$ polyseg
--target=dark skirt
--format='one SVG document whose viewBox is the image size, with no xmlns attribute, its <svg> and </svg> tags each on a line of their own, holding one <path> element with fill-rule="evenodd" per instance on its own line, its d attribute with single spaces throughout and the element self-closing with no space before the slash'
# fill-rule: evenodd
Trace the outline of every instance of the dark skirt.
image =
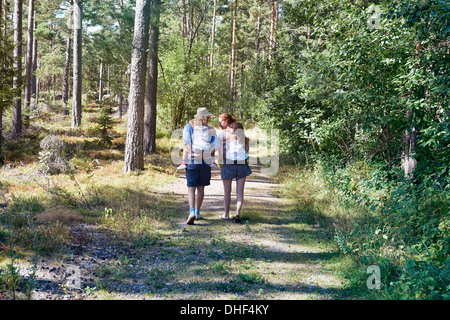
<svg viewBox="0 0 450 320">
<path fill-rule="evenodd" d="M 221 168 L 221 179 L 234 179 L 238 180 L 248 176 L 252 174 L 252 170 L 251 170 L 247 160 L 243 163 L 239 163 L 238 161 L 235 161 L 231 163 L 230 164 L 228 159 L 228 164 L 226 160 L 225 162 Z"/>
</svg>

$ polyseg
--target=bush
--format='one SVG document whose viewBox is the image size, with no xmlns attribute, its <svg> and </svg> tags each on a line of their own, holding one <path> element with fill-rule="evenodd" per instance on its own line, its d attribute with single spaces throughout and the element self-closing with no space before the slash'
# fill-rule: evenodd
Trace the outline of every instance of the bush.
<svg viewBox="0 0 450 320">
<path fill-rule="evenodd" d="M 342 232 L 336 232 L 335 239 L 343 254 L 351 256 L 357 264 L 366 266 L 374 264 L 380 266 L 384 282 L 384 290 L 382 294 L 403 299 L 448 299 L 450 290 L 450 222 L 449 203 L 450 197 L 447 191 L 427 182 L 417 183 L 410 181 L 403 181 L 384 189 L 385 196 L 378 201 L 363 202 L 359 201 L 359 205 L 366 206 L 377 202 L 377 214 L 371 219 L 355 220 L 351 228 Z M 339 186 L 339 178 L 335 176 L 331 179 L 333 187 L 341 189 L 341 197 L 357 199 L 359 198 L 348 189 L 348 183 L 359 176 L 356 171 L 344 170 L 349 177 Z M 370 186 L 370 180 L 359 180 L 362 188 L 366 185 Z M 373 189 L 375 193 L 383 187 Z"/>
</svg>

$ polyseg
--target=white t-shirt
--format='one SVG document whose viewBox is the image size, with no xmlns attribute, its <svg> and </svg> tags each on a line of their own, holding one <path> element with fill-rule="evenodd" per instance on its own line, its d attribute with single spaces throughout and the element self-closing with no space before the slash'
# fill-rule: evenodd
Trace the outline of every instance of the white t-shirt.
<svg viewBox="0 0 450 320">
<path fill-rule="evenodd" d="M 233 139 L 233 136 L 231 139 L 227 139 L 226 142 L 226 158 L 230 160 L 244 161 L 248 156 L 245 150 L 245 143 L 240 143 L 238 139 Z"/>
</svg>

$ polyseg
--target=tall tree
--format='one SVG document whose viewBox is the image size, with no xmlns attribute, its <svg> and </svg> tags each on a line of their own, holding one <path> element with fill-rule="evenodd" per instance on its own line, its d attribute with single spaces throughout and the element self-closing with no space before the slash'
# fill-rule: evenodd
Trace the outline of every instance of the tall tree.
<svg viewBox="0 0 450 320">
<path fill-rule="evenodd" d="M 231 61 L 230 76 L 230 96 L 231 108 L 231 112 L 233 112 L 234 106 L 234 102 L 236 91 L 236 66 L 235 68 L 236 60 L 236 42 L 237 20 L 237 16 L 238 0 L 234 0 L 233 26 L 232 29 Z"/>
<path fill-rule="evenodd" d="M 3 112 L 5 108 L 9 105 L 12 97 L 11 92 L 12 76 L 11 71 L 14 71 L 9 67 L 8 58 L 8 52 L 10 51 L 8 47 L 8 43 L 6 35 L 7 19 L 8 16 L 6 2 L 3 8 L 3 0 L 0 0 L 0 71 L 1 69 L 0 76 L 0 155 L 1 157 L 2 152 L 3 134 L 2 127 L 3 129 Z M 4 159 L 0 158 L 0 164 Z"/>
<path fill-rule="evenodd" d="M 146 91 L 145 109 L 144 130 L 144 154 L 150 155 L 156 151 L 156 131 L 157 109 L 157 96 L 158 74 L 158 52 L 159 30 L 159 25 L 161 4 L 161 0 L 153 0 L 152 2 L 151 25 L 149 45 L 148 68 L 148 77 Z"/>
<path fill-rule="evenodd" d="M 99 102 L 101 102 L 103 98 L 103 65 L 103 61 L 104 60 L 100 59 L 100 63 L 99 78 L 99 83 L 98 98 Z"/>
<path fill-rule="evenodd" d="M 34 103 L 36 106 L 38 102 L 37 91 L 37 78 L 35 72 L 37 69 L 37 62 L 38 58 L 37 53 L 37 40 L 36 36 L 34 36 L 33 51 L 33 55 L 32 72 L 31 91 L 32 95 L 36 96 L 35 97 Z M 35 17 L 34 22 L 34 30 L 36 30 L 37 23 Z"/>
<path fill-rule="evenodd" d="M 22 75 L 22 24 L 23 4 L 23 0 L 15 0 L 14 15 L 14 54 L 13 52 L 14 60 L 14 69 L 13 88 L 16 93 L 13 103 L 12 126 L 11 135 L 11 139 L 15 139 L 21 136 L 22 132 L 22 101 L 21 97 Z"/>
<path fill-rule="evenodd" d="M 128 113 L 127 134 L 125 150 L 125 162 L 124 171 L 126 172 L 142 170 L 144 168 L 143 155 L 143 132 L 145 85 L 147 57 L 147 51 L 149 43 L 150 10 L 151 0 L 137 0 L 136 6 L 132 55 L 130 81 L 129 104 Z"/>
<path fill-rule="evenodd" d="M 216 1 L 218 0 L 214 0 L 213 7 L 212 27 L 211 30 L 211 44 L 210 63 L 210 74 L 211 76 L 213 65 L 214 67 L 214 50 L 215 38 L 216 20 L 216 8 L 217 4 Z"/>
<path fill-rule="evenodd" d="M 73 14 L 74 14 L 73 18 L 74 40 L 73 38 L 74 43 L 73 60 L 73 91 L 72 114 L 72 128 L 81 126 L 82 108 L 82 24 L 83 2 L 82 0 L 74 0 Z"/>
<path fill-rule="evenodd" d="M 34 33 L 34 27 L 35 9 L 34 11 L 35 4 L 35 0 L 29 0 L 28 13 L 27 49 L 26 53 L 25 66 L 25 99 L 24 108 L 25 114 L 24 118 L 25 122 L 29 122 L 29 114 L 31 101 L 32 81 L 32 73 L 33 55 Z"/>
<path fill-rule="evenodd" d="M 73 1 L 70 1 L 70 6 L 68 10 L 68 30 L 66 40 L 66 49 L 63 76 L 62 102 L 63 104 L 63 115 L 68 115 L 67 105 L 68 101 L 69 93 L 69 75 L 71 59 L 72 43 L 71 36 L 71 32 L 73 28 Z"/>
</svg>

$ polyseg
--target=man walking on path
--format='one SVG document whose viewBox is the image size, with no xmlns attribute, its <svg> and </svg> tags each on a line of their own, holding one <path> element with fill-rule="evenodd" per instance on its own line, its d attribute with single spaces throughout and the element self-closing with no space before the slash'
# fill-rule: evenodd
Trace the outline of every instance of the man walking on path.
<svg viewBox="0 0 450 320">
<path fill-rule="evenodd" d="M 211 115 L 206 108 L 199 108 L 193 122 L 186 124 L 183 131 L 183 143 L 187 152 L 186 178 L 188 189 L 188 195 L 190 210 L 189 216 L 186 222 L 188 224 L 194 224 L 194 221 L 200 219 L 200 210 L 204 197 L 204 187 L 210 185 L 211 175 L 211 163 L 213 163 L 211 153 L 220 146 L 215 129 L 207 125 Z"/>
</svg>

